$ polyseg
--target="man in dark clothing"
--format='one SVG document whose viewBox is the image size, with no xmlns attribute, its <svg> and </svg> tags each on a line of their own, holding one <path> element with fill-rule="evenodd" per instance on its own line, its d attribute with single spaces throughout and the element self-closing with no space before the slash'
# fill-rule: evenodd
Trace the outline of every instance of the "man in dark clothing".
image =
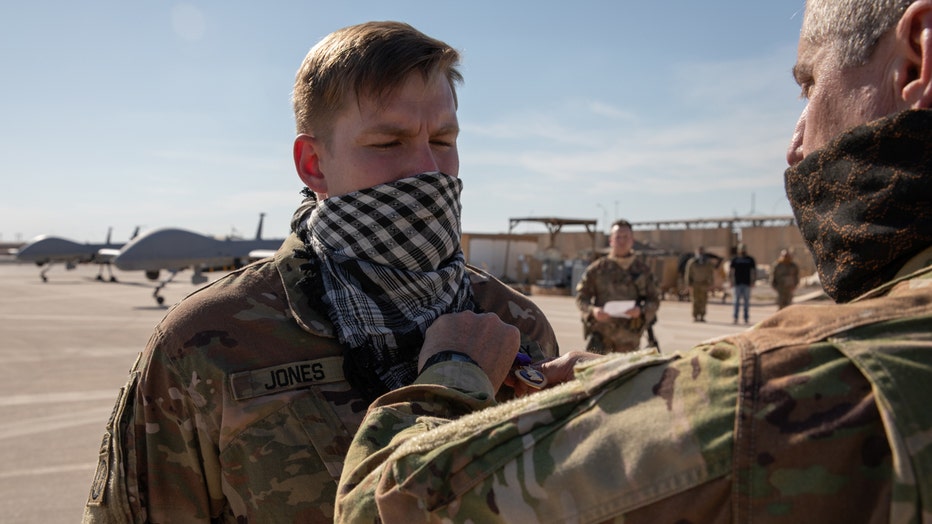
<svg viewBox="0 0 932 524">
<path fill-rule="evenodd" d="M 753 286 L 756 279 L 756 264 L 754 258 L 748 255 L 746 246 L 741 245 L 739 249 L 739 255 L 733 258 L 730 262 L 729 277 L 733 288 L 734 294 L 733 322 L 737 324 L 739 316 L 739 307 L 743 300 L 743 317 L 746 324 L 749 322 L 749 313 L 750 291 Z"/>
</svg>

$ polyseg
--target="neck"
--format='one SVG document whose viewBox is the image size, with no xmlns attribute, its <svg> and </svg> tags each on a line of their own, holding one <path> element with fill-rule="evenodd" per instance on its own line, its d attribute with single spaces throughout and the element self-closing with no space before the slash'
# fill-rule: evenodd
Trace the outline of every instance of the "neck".
<svg viewBox="0 0 932 524">
<path fill-rule="evenodd" d="M 786 190 L 801 232 L 813 253 L 824 290 L 838 302 L 847 302 L 890 280 L 915 255 L 932 244 L 932 110 L 910 110 L 851 129 L 785 172 Z"/>
</svg>

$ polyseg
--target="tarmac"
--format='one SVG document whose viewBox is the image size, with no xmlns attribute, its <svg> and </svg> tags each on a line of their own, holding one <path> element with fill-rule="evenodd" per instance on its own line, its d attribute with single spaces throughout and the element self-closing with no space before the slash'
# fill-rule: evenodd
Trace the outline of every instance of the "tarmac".
<svg viewBox="0 0 932 524">
<path fill-rule="evenodd" d="M 143 349 L 153 329 L 168 309 L 158 305 L 152 295 L 156 282 L 149 281 L 140 273 L 115 271 L 117 283 L 96 281 L 98 267 L 86 264 L 69 271 L 58 265 L 49 271 L 46 284 L 38 277 L 39 267 L 11 262 L 8 257 L 0 257 L 0 465 L 0 521 L 10 524 L 50 524 L 79 522 L 95 469 L 100 442 L 118 392 L 139 352 Z M 736 332 L 748 326 L 731 324 L 731 305 L 718 299 L 710 300 L 706 323 L 692 322 L 690 302 L 662 301 L 655 332 L 664 353 L 688 349 L 698 342 Z M 562 352 L 583 348 L 582 327 L 571 296 L 530 296 L 546 313 L 555 329 Z M 182 273 L 162 291 L 166 304 L 173 304 L 198 287 L 190 283 L 190 273 Z M 776 311 L 772 296 L 762 290 L 752 295 L 751 322 L 762 320 Z M 223 273 L 210 273 L 210 281 L 220 277 Z"/>
</svg>

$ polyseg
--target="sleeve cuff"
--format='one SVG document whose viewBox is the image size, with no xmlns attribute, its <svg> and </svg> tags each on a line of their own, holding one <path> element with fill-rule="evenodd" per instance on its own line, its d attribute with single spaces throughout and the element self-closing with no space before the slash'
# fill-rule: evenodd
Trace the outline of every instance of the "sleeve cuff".
<svg viewBox="0 0 932 524">
<path fill-rule="evenodd" d="M 413 383 L 420 384 L 439 385 L 458 390 L 480 400 L 484 400 L 494 397 L 494 392 L 488 377 L 482 369 L 472 363 L 457 361 L 445 361 L 433 365 L 423 371 Z"/>
</svg>

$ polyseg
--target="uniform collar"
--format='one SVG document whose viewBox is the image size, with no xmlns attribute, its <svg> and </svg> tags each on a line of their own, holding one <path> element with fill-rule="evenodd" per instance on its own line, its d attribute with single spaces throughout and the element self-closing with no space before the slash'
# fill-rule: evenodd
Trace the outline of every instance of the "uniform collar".
<svg viewBox="0 0 932 524">
<path fill-rule="evenodd" d="M 305 246 L 297 234 L 292 233 L 285 240 L 274 256 L 274 264 L 281 278 L 284 289 L 290 309 L 296 320 L 303 329 L 315 335 L 330 338 L 336 337 L 334 327 L 325 312 L 320 312 L 312 308 L 298 283 L 305 275 L 301 268 L 305 261 L 295 255 L 305 250 Z"/>
</svg>

